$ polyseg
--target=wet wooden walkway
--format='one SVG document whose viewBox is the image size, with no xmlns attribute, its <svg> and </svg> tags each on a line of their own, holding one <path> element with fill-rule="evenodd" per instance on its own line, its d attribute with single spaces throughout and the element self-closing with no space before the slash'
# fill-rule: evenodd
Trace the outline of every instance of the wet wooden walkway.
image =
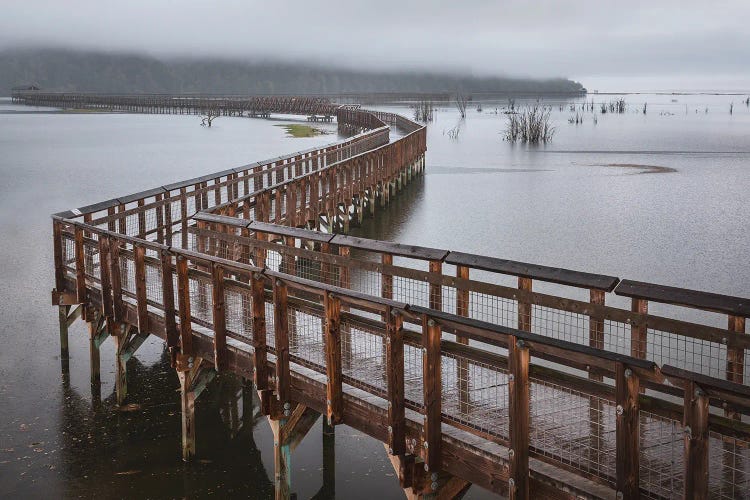
<svg viewBox="0 0 750 500">
<path fill-rule="evenodd" d="M 194 408 L 199 394 L 216 372 L 233 372 L 252 381 L 275 435 L 276 497 L 287 498 L 293 488 L 287 477 L 293 450 L 321 413 L 334 425 L 344 423 L 383 442 L 407 496 L 459 498 L 471 484 L 514 498 L 747 498 L 750 490 L 750 396 L 746 320 L 750 313 L 750 300 L 452 251 L 363 239 L 347 235 L 350 228 L 388 208 L 389 200 L 424 173 L 425 127 L 402 116 L 350 107 L 334 107 L 338 126 L 355 134 L 346 140 L 53 215 L 56 280 L 52 303 L 59 306 L 63 355 L 67 354 L 67 325 L 80 316 L 90 324 L 92 383 L 98 383 L 98 346 L 110 335 L 117 346 L 117 401 L 127 400 L 127 361 L 149 334 L 165 339 L 182 386 L 184 459 L 195 456 Z M 309 114 L 311 109 L 288 108 L 273 112 Z M 401 131 L 397 141 L 389 139 L 392 126 Z"/>
</svg>

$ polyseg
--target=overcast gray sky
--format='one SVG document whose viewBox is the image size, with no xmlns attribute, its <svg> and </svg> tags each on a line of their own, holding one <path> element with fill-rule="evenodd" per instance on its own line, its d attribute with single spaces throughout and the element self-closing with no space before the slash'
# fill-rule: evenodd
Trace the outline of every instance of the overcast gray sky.
<svg viewBox="0 0 750 500">
<path fill-rule="evenodd" d="M 0 48 L 29 45 L 137 51 L 157 56 L 180 55 L 217 55 L 258 59 L 307 60 L 361 68 L 432 69 L 470 71 L 476 74 L 563 76 L 581 80 L 591 77 L 657 77 L 720 76 L 745 80 L 750 74 L 750 0 L 662 0 L 640 1 L 584 0 L 524 0 L 468 1 L 382 0 L 367 2 L 328 0 L 297 2 L 282 0 L 251 1 L 247 0 L 120 0 L 0 0 Z"/>
</svg>

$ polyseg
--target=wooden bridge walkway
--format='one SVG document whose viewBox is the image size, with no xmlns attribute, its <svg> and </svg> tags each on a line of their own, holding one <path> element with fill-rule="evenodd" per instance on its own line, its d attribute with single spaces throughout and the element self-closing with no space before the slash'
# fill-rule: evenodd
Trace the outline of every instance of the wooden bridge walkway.
<svg viewBox="0 0 750 500">
<path fill-rule="evenodd" d="M 195 455 L 194 406 L 202 390 L 216 372 L 233 372 L 253 382 L 275 435 L 275 489 L 279 499 L 291 494 L 288 473 L 292 450 L 321 413 L 334 425 L 344 423 L 383 442 L 407 495 L 442 498 L 460 497 L 471 483 L 512 498 L 747 498 L 750 493 L 750 396 L 746 325 L 750 300 L 451 251 L 356 238 L 347 234 L 350 227 L 381 211 L 399 191 L 424 172 L 425 128 L 399 115 L 336 106 L 338 126 L 358 133 L 342 142 L 220 172 L 53 215 L 56 279 L 52 302 L 59 307 L 63 356 L 67 356 L 67 327 L 78 315 L 90 324 L 92 384 L 99 385 L 99 345 L 110 335 L 117 346 L 116 393 L 120 404 L 127 398 L 127 361 L 149 334 L 165 339 L 182 386 L 184 459 Z M 390 127 L 398 127 L 403 135 L 391 142 Z M 311 112 L 295 107 L 277 112 Z"/>
</svg>

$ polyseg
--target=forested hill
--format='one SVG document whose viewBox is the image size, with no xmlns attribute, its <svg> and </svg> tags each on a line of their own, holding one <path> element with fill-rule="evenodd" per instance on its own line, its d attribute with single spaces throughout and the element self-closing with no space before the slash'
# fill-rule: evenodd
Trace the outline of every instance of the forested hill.
<svg viewBox="0 0 750 500">
<path fill-rule="evenodd" d="M 121 93 L 194 93 L 235 94 L 320 94 L 398 92 L 404 93 L 433 92 L 518 92 L 541 93 L 578 92 L 583 89 L 579 83 L 564 79 L 535 80 L 512 78 L 486 78 L 434 73 L 376 72 L 296 65 L 287 63 L 252 63 L 239 61 L 200 59 L 156 59 L 149 56 L 56 50 L 7 50 L 0 53 L 0 95 L 9 95 L 12 86 L 33 84 L 50 91 L 79 91 Z"/>
</svg>

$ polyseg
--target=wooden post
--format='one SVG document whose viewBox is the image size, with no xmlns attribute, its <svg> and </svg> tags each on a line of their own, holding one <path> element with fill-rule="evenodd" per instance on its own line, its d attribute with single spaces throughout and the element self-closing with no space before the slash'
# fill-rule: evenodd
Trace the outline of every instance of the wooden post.
<svg viewBox="0 0 750 500">
<path fill-rule="evenodd" d="M 227 367 L 226 336 L 225 292 L 224 289 L 224 270 L 222 266 L 213 263 L 212 268 L 212 298 L 213 320 L 213 327 L 214 337 L 213 341 L 214 351 L 214 365 L 217 372 L 225 371 Z"/>
<path fill-rule="evenodd" d="M 96 342 L 96 338 L 100 321 L 98 315 L 94 315 L 88 323 L 89 333 L 90 370 L 90 383 L 92 387 L 92 393 L 95 388 L 98 389 L 101 383 L 100 370 L 100 355 L 99 348 Z"/>
<path fill-rule="evenodd" d="M 116 347 L 115 385 L 117 406 L 123 405 L 127 396 L 127 362 L 122 355 L 124 353 L 129 334 L 129 330 L 127 326 L 123 324 L 120 330 L 114 336 Z"/>
<path fill-rule="evenodd" d="M 709 406 L 709 399 L 705 392 L 696 384 L 692 381 L 686 381 L 684 391 L 684 451 L 685 455 L 684 462 L 684 497 L 699 500 L 708 498 L 709 470 L 709 435 L 708 428 Z"/>
<path fill-rule="evenodd" d="M 69 369 L 69 349 L 68 326 L 68 313 L 71 306 L 61 305 L 58 308 L 59 329 L 60 343 L 60 348 L 61 368 L 63 373 L 67 373 Z"/>
<path fill-rule="evenodd" d="M 589 436 L 592 460 L 596 463 L 600 463 L 602 449 L 604 444 L 602 432 L 603 428 L 603 417 L 604 405 L 601 399 L 595 396 L 589 396 Z M 591 314 L 589 317 L 589 346 L 599 349 L 604 349 L 604 323 L 603 316 L 598 314 Z M 590 289 L 590 304 L 605 305 L 605 291 L 596 289 Z M 603 377 L 599 374 L 589 373 L 588 378 L 599 382 L 603 381 Z"/>
<path fill-rule="evenodd" d="M 100 235 L 99 240 L 100 268 L 101 301 L 102 307 L 102 312 L 105 317 L 111 320 L 113 316 L 113 308 L 110 272 L 111 267 L 109 261 L 109 255 L 110 241 L 108 237 Z"/>
<path fill-rule="evenodd" d="M 509 431 L 511 444 L 509 452 L 510 464 L 509 487 L 509 499 L 529 499 L 529 461 L 530 397 L 529 364 L 530 356 L 529 349 L 521 339 L 511 336 L 508 339 L 509 381 L 508 385 L 510 413 Z"/>
<path fill-rule="evenodd" d="M 322 434 L 323 446 L 323 484 L 320 491 L 322 493 L 319 498 L 335 498 L 335 427 L 331 426 L 323 418 L 323 430 Z"/>
<path fill-rule="evenodd" d="M 631 356 L 638 358 L 645 359 L 647 351 L 647 325 L 642 322 L 639 322 L 631 327 Z M 640 314 L 648 314 L 648 301 L 644 299 L 632 298 L 631 311 Z"/>
<path fill-rule="evenodd" d="M 325 316 L 325 346 L 327 385 L 326 393 L 327 397 L 327 413 L 329 424 L 334 425 L 340 423 L 343 417 L 342 365 L 340 320 L 341 306 L 341 300 L 330 293 L 326 293 L 324 298 Z"/>
<path fill-rule="evenodd" d="M 617 490 L 625 500 L 639 498 L 639 462 L 640 452 L 639 397 L 640 385 L 638 375 L 621 362 L 617 362 L 616 367 L 615 379 L 616 391 L 616 484 Z"/>
<path fill-rule="evenodd" d="M 87 301 L 87 294 L 85 278 L 85 257 L 83 235 L 83 230 L 77 226 L 75 229 L 75 250 L 76 272 L 76 293 L 78 303 L 85 304 Z"/>
<path fill-rule="evenodd" d="M 191 390 L 192 379 L 190 370 L 181 370 L 177 372 L 180 383 L 181 400 L 182 446 L 182 461 L 189 462 L 195 455 L 196 448 L 195 443 L 195 392 Z"/>
<path fill-rule="evenodd" d="M 254 273 L 251 281 L 252 295 L 252 314 L 253 338 L 254 382 L 258 391 L 263 391 L 268 389 L 267 359 L 266 334 L 265 305 L 265 289 L 263 277 L 258 273 Z"/>
<path fill-rule="evenodd" d="M 441 443 L 441 353 L 440 349 L 441 333 L 441 327 L 425 314 L 422 319 L 423 367 L 423 397 L 425 414 L 423 432 L 423 455 L 425 463 L 425 471 L 440 471 Z"/>
<path fill-rule="evenodd" d="M 65 269 L 63 249 L 62 223 L 55 221 L 53 224 L 53 240 L 54 254 L 55 276 L 55 287 L 58 292 L 62 293 L 65 289 Z"/>
<path fill-rule="evenodd" d="M 109 251 L 110 249 L 109 261 L 113 303 L 113 317 L 116 324 L 124 321 L 124 312 L 121 281 L 120 242 L 115 239 L 111 239 Z"/>
<path fill-rule="evenodd" d="M 351 289 L 350 274 L 350 270 L 347 263 L 339 266 L 339 281 L 338 285 L 342 288 Z M 343 257 L 348 260 L 350 256 L 350 248 L 346 246 L 339 246 L 339 255 Z"/>
<path fill-rule="evenodd" d="M 727 349 L 727 356 L 726 379 L 736 383 L 742 384 L 744 380 L 744 372 L 745 352 L 743 348 L 732 347 Z M 746 318 L 739 316 L 734 316 L 730 315 L 728 318 L 728 330 L 735 333 L 741 334 L 745 334 Z"/>
<path fill-rule="evenodd" d="M 456 358 L 457 370 L 457 381 L 459 401 L 459 411 L 463 414 L 467 414 L 469 410 L 470 397 L 469 388 L 469 365 L 468 360 L 462 357 Z M 459 284 L 456 288 L 456 315 L 469 318 L 470 293 L 468 287 L 462 287 Z M 461 280 L 468 280 L 471 272 L 467 266 L 457 266 L 456 271 L 456 277 Z M 467 337 L 456 334 L 456 342 L 460 344 L 469 345 L 469 340 Z"/>
<path fill-rule="evenodd" d="M 430 283 L 429 288 L 429 308 L 438 311 L 442 311 L 442 285 Z M 435 274 L 439 276 L 442 274 L 442 261 L 429 261 L 429 270 L 430 274 Z"/>
<path fill-rule="evenodd" d="M 286 418 L 279 420 L 269 420 L 272 429 L 274 441 L 274 486 L 275 494 L 274 498 L 277 500 L 288 500 L 291 495 L 291 450 L 289 444 L 282 441 L 282 432 L 286 423 Z"/>
<path fill-rule="evenodd" d="M 146 284 L 145 256 L 145 248 L 141 246 L 134 246 L 135 275 L 136 297 L 137 304 L 138 331 L 142 333 L 148 333 L 147 291 Z"/>
<path fill-rule="evenodd" d="M 518 300 L 518 329 L 527 332 L 531 332 L 532 325 L 531 314 L 532 308 L 531 303 L 525 300 Z M 532 291 L 532 278 L 518 277 L 518 290 L 530 292 Z"/>
<path fill-rule="evenodd" d="M 389 452 L 393 455 L 402 455 L 406 452 L 405 445 L 405 398 L 403 324 L 403 316 L 388 306 L 386 313 L 387 330 L 386 335 L 386 362 L 388 405 L 388 421 L 389 427 L 388 444 Z"/>
<path fill-rule="evenodd" d="M 273 289 L 274 305 L 274 332 L 276 352 L 276 393 L 277 399 L 283 403 L 285 410 L 289 410 L 290 400 L 290 396 L 289 392 L 290 386 L 289 346 L 288 329 L 288 294 L 286 284 L 278 279 L 274 281 Z"/>
<path fill-rule="evenodd" d="M 162 288 L 162 301 L 164 309 L 164 313 L 165 335 L 167 339 L 167 347 L 170 352 L 172 366 L 174 367 L 176 359 L 175 358 L 179 345 L 179 331 L 177 327 L 175 304 L 173 275 L 174 277 L 174 267 L 171 254 L 164 249 L 161 254 Z"/>
<path fill-rule="evenodd" d="M 177 256 L 176 263 L 178 286 L 179 317 L 180 347 L 181 354 L 185 356 L 193 356 L 190 296 L 188 261 L 185 257 Z"/>
<path fill-rule="evenodd" d="M 381 274 L 381 297 L 388 299 L 393 299 L 393 276 L 384 270 Z M 392 254 L 384 253 L 381 256 L 381 262 L 383 266 L 393 266 L 393 258 Z"/>
</svg>

